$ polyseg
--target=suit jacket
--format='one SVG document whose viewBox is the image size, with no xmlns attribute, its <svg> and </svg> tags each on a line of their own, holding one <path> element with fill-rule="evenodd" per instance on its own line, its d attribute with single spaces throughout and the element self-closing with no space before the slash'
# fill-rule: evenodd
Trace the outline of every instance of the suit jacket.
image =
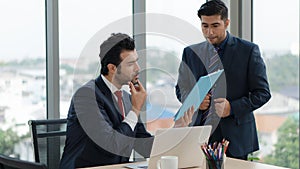
<svg viewBox="0 0 300 169">
<path fill-rule="evenodd" d="M 214 130 L 210 138 L 210 141 L 219 141 L 224 138 L 230 141 L 228 151 L 235 156 L 243 156 L 259 149 L 256 127 L 253 111 L 267 102 L 271 98 L 266 73 L 266 68 L 257 45 L 247 41 L 232 36 L 227 32 L 228 36 L 228 40 L 224 50 L 223 56 L 221 60 L 224 71 L 220 78 L 217 82 L 215 94 L 219 97 L 224 97 L 230 102 L 231 108 L 231 115 L 225 118 L 221 118 L 215 125 Z M 176 86 L 176 96 L 182 103 L 198 79 L 202 76 L 207 75 L 207 59 L 213 54 L 214 48 L 209 42 L 206 41 L 201 43 L 192 45 L 185 48 L 183 52 L 182 61 L 179 68 L 179 73 L 178 82 Z M 193 119 L 194 125 L 199 125 L 199 119 L 201 119 L 202 111 L 197 112 L 199 113 L 195 113 Z"/>
<path fill-rule="evenodd" d="M 89 82 L 77 90 L 72 99 L 68 114 L 67 131 L 67 135 L 64 150 L 60 164 L 60 169 L 72 169 L 76 167 L 81 167 L 105 165 L 128 162 L 132 150 L 135 149 L 142 155 L 149 157 L 153 140 L 153 137 L 147 132 L 142 123 L 137 123 L 137 124 L 133 132 L 128 124 L 122 121 L 122 117 L 111 92 L 104 82 L 100 75 L 97 79 L 89 81 Z M 125 113 L 128 113 L 131 108 L 130 96 L 127 92 L 123 92 L 123 98 Z"/>
</svg>

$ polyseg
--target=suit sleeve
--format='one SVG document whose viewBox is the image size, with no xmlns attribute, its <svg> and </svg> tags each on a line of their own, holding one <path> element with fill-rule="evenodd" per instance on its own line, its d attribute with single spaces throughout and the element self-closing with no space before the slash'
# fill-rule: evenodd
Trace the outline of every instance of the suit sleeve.
<svg viewBox="0 0 300 169">
<path fill-rule="evenodd" d="M 74 106 L 78 120 L 79 120 L 80 124 L 85 132 L 92 141 L 98 145 L 98 147 L 114 154 L 126 157 L 129 157 L 134 146 L 135 140 L 135 134 L 127 123 L 121 123 L 117 126 L 113 126 L 108 116 L 110 112 L 109 111 L 109 105 L 104 104 L 106 97 L 102 96 L 101 99 L 96 100 L 95 92 L 94 88 L 84 87 L 77 91 L 73 98 Z"/>
<path fill-rule="evenodd" d="M 270 98 L 271 96 L 269 88 L 269 86 L 266 73 L 266 67 L 264 62 L 260 54 L 260 53 L 259 49 L 257 45 L 254 45 L 251 51 L 248 63 L 247 78 L 248 86 L 248 90 L 249 96 L 240 98 L 241 99 L 233 100 L 231 103 L 231 108 L 233 113 L 236 118 L 239 118 L 246 114 L 244 113 L 246 112 L 251 112 L 265 104 Z"/>
<path fill-rule="evenodd" d="M 145 158 L 149 158 L 150 156 L 151 151 L 154 138 L 147 132 L 143 124 L 139 122 L 136 126 L 136 138 L 134 146 L 134 149 Z"/>
</svg>

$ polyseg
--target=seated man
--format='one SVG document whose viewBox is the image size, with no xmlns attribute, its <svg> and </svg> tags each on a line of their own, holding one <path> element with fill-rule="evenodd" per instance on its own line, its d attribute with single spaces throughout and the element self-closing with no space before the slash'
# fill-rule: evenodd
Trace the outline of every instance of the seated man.
<svg viewBox="0 0 300 169">
<path fill-rule="evenodd" d="M 67 132 L 67 136 L 63 154 L 60 164 L 60 169 L 73 169 L 79 167 L 87 167 L 114 164 L 129 162 L 129 158 L 133 149 L 137 151 L 145 157 L 149 157 L 153 140 L 153 138 L 146 130 L 143 124 L 139 122 L 139 115 L 146 98 L 146 91 L 138 79 L 138 76 L 140 68 L 137 62 L 138 56 L 135 47 L 134 40 L 126 34 L 118 33 L 114 34 L 101 44 L 100 48 L 101 70 L 101 75 L 94 80 L 91 80 L 76 91 L 72 99 L 68 114 Z M 191 121 L 194 112 L 194 108 L 190 108 L 183 117 L 175 122 L 176 127 L 188 126 Z M 130 94 L 120 89 L 124 85 L 129 85 L 130 90 Z"/>
</svg>

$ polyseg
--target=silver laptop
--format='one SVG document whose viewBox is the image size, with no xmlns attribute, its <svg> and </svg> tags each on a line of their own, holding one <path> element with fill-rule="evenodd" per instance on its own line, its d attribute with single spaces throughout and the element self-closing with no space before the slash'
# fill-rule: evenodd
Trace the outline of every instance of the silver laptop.
<svg viewBox="0 0 300 169">
<path fill-rule="evenodd" d="M 203 143 L 208 142 L 212 127 L 207 125 L 208 126 L 204 126 L 188 127 L 178 128 L 160 129 L 155 132 L 155 136 L 148 165 L 148 169 L 156 169 L 157 160 L 162 156 L 172 155 L 173 156 L 178 156 L 178 167 L 183 168 L 199 166 L 204 166 L 205 164 L 204 162 L 205 158 L 202 151 L 200 147 Z M 146 168 L 147 163 L 141 163 L 143 164 L 135 165 L 132 164 L 126 167 L 130 168 Z"/>
</svg>

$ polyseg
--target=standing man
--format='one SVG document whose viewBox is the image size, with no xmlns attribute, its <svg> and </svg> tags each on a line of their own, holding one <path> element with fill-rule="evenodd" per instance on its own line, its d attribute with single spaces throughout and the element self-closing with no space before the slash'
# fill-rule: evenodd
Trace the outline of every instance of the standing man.
<svg viewBox="0 0 300 169">
<path fill-rule="evenodd" d="M 72 169 L 82 167 L 88 167 L 129 162 L 129 158 L 133 149 L 137 151 L 145 157 L 149 157 L 152 144 L 153 138 L 146 130 L 144 126 L 139 120 L 140 113 L 146 98 L 146 91 L 138 79 L 139 72 L 138 57 L 135 47 L 134 40 L 126 34 L 118 33 L 114 34 L 101 44 L 100 48 L 101 70 L 101 75 L 85 84 L 76 91 L 72 99 L 68 114 L 67 131 L 66 141 L 60 165 L 60 169 Z M 185 116 L 175 122 L 176 127 L 187 126 L 191 121 L 193 114 L 192 108 L 185 113 Z M 120 88 L 124 85 L 129 85 L 130 90 L 130 94 Z M 136 87 L 133 83 L 137 83 Z"/>
<path fill-rule="evenodd" d="M 176 86 L 176 94 L 178 99 L 183 102 L 194 85 L 199 78 L 220 69 L 224 69 L 224 72 L 215 85 L 206 96 L 193 117 L 193 125 L 205 125 L 209 124 L 213 126 L 212 134 L 209 140 L 210 143 L 216 142 L 221 142 L 223 138 L 227 139 L 230 143 L 226 155 L 230 157 L 247 160 L 248 154 L 259 149 L 255 120 L 253 111 L 266 103 L 271 97 L 266 74 L 266 68 L 263 60 L 260 54 L 259 47 L 255 44 L 233 36 L 227 31 L 230 21 L 228 18 L 228 10 L 225 4 L 219 0 L 211 0 L 202 5 L 198 11 L 198 17 L 200 18 L 202 31 L 206 41 L 186 47 L 183 52 L 182 61 L 180 65 L 179 72 L 178 82 Z"/>
</svg>

